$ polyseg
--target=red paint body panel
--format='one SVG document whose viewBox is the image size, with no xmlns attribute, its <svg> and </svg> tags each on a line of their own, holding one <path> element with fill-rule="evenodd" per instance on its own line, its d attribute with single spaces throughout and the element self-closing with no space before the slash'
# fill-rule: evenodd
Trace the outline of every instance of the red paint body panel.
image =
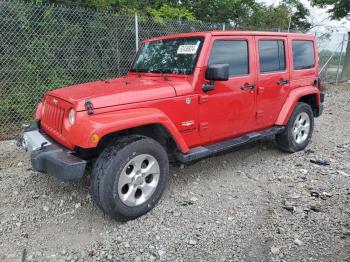
<svg viewBox="0 0 350 262">
<path fill-rule="evenodd" d="M 293 70 L 293 63 L 291 47 L 292 39 L 301 39 L 313 41 L 315 48 L 315 61 L 318 61 L 315 39 L 312 35 L 266 32 L 237 31 L 213 31 L 172 35 L 150 39 L 143 42 L 179 37 L 202 36 L 204 40 L 195 68 L 192 75 L 184 75 L 148 73 L 138 73 L 129 72 L 127 76 L 119 78 L 76 85 L 51 91 L 44 98 L 43 103 L 38 105 L 35 115 L 36 120 L 40 119 L 43 130 L 55 140 L 69 149 L 77 147 L 86 148 L 95 148 L 97 144 L 91 141 L 91 136 L 96 133 L 100 138 L 108 134 L 135 127 L 153 124 L 163 125 L 176 142 L 179 149 L 185 153 L 192 147 L 209 144 L 275 125 L 285 125 L 299 98 L 305 95 L 314 94 L 317 98 L 317 103 L 320 103 L 320 91 L 311 84 L 318 78 L 318 71 L 317 62 L 315 68 L 304 70 Z M 238 40 L 242 39 L 248 42 L 249 56 L 249 75 L 231 77 L 228 81 L 215 82 L 215 89 L 206 93 L 202 91 L 203 84 L 209 82 L 204 78 L 213 43 L 217 40 Z M 279 39 L 284 41 L 286 49 L 286 63 L 287 67 L 285 71 L 261 74 L 259 70 L 258 39 Z M 68 120 L 68 113 L 72 107 L 76 111 L 75 122 L 72 126 Z M 85 106 L 86 99 L 90 101 L 94 108 L 94 114 L 88 115 Z M 247 84 L 255 84 L 257 88 L 244 92 L 241 87 Z M 278 87 L 277 82 L 284 79 L 288 79 L 290 84 Z"/>
<path fill-rule="evenodd" d="M 276 120 L 290 90 L 290 84 L 282 85 L 278 85 L 278 82 L 282 80 L 289 80 L 290 76 L 289 73 L 290 69 L 290 65 L 287 61 L 290 61 L 286 58 L 286 68 L 282 71 L 263 73 L 260 72 L 260 67 L 259 56 L 256 52 L 258 72 L 257 86 L 259 91 L 257 95 L 257 126 L 260 128 L 264 128 L 271 127 Z M 257 49 L 258 50 L 259 41 L 270 40 L 276 40 L 284 42 L 285 50 L 285 56 L 288 57 L 289 53 L 289 48 L 287 38 L 286 36 L 256 36 L 255 39 L 256 39 Z"/>
<path fill-rule="evenodd" d="M 249 74 L 242 76 L 231 76 L 228 81 L 215 82 L 215 90 L 206 93 L 202 91 L 202 85 L 210 82 L 205 79 L 205 74 L 206 66 L 201 71 L 196 90 L 200 95 L 201 103 L 199 107 L 199 117 L 198 121 L 203 124 L 199 133 L 202 139 L 202 143 L 206 144 L 242 134 L 255 129 L 255 90 L 250 90 L 242 91 L 241 87 L 246 84 L 254 84 L 256 77 L 254 68 L 256 61 L 254 56 L 249 56 Z M 230 36 L 216 37 L 211 38 L 208 48 L 210 50 L 216 40 L 242 40 L 248 42 L 248 48 L 250 53 L 254 53 L 255 44 L 252 36 Z M 203 62 L 207 66 L 210 56 L 210 52 L 207 52 Z"/>
<path fill-rule="evenodd" d="M 173 97 L 176 95 L 175 90 L 170 83 L 158 77 L 149 77 L 140 79 L 134 75 L 132 76 L 102 81 L 93 82 L 71 86 L 49 92 L 48 94 L 52 96 L 64 99 L 72 104 L 74 104 L 77 111 L 85 110 L 85 100 L 90 100 L 95 108 L 107 107 L 111 106 L 134 103 L 138 102 L 155 100 L 165 98 Z"/>
<path fill-rule="evenodd" d="M 312 86 L 305 86 L 303 87 L 294 89 L 290 92 L 286 101 L 283 106 L 275 123 L 277 125 L 286 125 L 288 122 L 289 118 L 293 111 L 296 104 L 301 97 L 308 95 L 315 95 L 316 97 L 317 104 L 320 104 L 320 95 L 319 91 L 316 87 Z"/>
<path fill-rule="evenodd" d="M 180 133 L 172 121 L 162 112 L 158 109 L 152 108 L 143 108 L 139 109 L 122 110 L 115 112 L 111 112 L 89 116 L 86 115 L 85 112 L 79 112 L 77 118 L 77 124 L 72 127 L 70 133 L 66 138 L 74 140 L 77 136 L 81 137 L 76 145 L 83 148 L 92 148 L 96 146 L 90 139 L 93 134 L 97 134 L 100 138 L 108 134 L 134 127 L 143 126 L 149 124 L 160 124 L 164 126 L 176 141 L 178 146 L 182 151 L 187 152 L 188 148 Z"/>
</svg>

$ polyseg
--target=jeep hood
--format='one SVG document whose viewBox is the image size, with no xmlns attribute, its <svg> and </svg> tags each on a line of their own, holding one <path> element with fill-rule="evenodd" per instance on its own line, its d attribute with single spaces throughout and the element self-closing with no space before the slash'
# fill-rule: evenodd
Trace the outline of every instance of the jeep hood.
<svg viewBox="0 0 350 262">
<path fill-rule="evenodd" d="M 85 110 L 85 101 L 88 100 L 92 103 L 95 109 L 105 107 L 141 102 L 160 99 L 168 98 L 176 96 L 176 93 L 174 88 L 169 81 L 161 80 L 158 78 L 132 78 L 124 77 L 110 80 L 85 83 L 66 87 L 48 92 L 48 95 L 62 99 L 74 105 L 75 105 L 77 111 L 81 111 Z"/>
</svg>

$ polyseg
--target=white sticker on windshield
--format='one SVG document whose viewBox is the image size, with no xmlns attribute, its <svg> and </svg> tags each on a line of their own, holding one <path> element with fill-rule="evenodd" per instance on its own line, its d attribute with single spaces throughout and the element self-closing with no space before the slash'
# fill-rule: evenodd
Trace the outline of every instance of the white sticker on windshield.
<svg viewBox="0 0 350 262">
<path fill-rule="evenodd" d="M 195 54 L 197 51 L 199 45 L 198 43 L 195 45 L 181 45 L 178 47 L 177 54 Z"/>
</svg>

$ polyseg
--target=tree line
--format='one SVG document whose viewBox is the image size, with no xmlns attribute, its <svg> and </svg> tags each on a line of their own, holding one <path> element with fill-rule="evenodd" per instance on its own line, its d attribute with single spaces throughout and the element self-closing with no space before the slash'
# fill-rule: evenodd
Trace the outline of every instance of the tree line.
<svg viewBox="0 0 350 262">
<path fill-rule="evenodd" d="M 144 16 L 151 17 L 157 20 L 168 19 L 180 19 L 192 21 L 213 22 L 225 22 L 247 27 L 266 28 L 286 28 L 290 25 L 291 30 L 307 31 L 311 26 L 307 19 L 310 11 L 298 0 L 283 0 L 276 6 L 264 4 L 255 0 L 164 0 L 145 0 L 141 1 L 135 0 L 35 0 L 36 3 L 51 3 L 74 7 L 81 6 L 97 10 L 109 10 L 123 14 L 132 13 L 137 13 Z"/>
<path fill-rule="evenodd" d="M 269 5 L 253 0 L 152 0 L 145 0 L 141 1 L 135 0 L 27 0 L 27 1 L 39 3 L 52 3 L 67 6 L 82 6 L 96 10 L 109 10 L 123 14 L 136 13 L 146 17 L 150 17 L 160 22 L 167 19 L 179 19 L 191 21 L 212 22 L 224 22 L 232 24 L 239 28 L 258 28 L 263 29 L 274 28 L 287 29 L 293 31 L 298 31 L 307 32 L 312 26 L 308 18 L 311 13 L 300 0 L 281 0 L 278 5 Z M 316 6 L 322 8 L 327 8 L 331 19 L 337 20 L 344 19 L 350 19 L 350 0 L 309 0 L 312 6 Z M 341 79 L 346 80 L 350 79 L 350 45 L 347 45 Z M 350 39 L 350 27 L 349 30 L 349 37 Z"/>
</svg>

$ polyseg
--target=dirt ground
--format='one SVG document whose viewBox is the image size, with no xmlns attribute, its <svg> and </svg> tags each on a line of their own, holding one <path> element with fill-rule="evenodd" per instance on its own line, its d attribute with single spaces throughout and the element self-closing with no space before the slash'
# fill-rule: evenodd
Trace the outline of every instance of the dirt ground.
<svg viewBox="0 0 350 262">
<path fill-rule="evenodd" d="M 305 151 L 292 154 L 283 153 L 277 149 L 273 138 L 246 145 L 239 150 L 201 161 L 189 166 L 175 166 L 171 168 L 172 177 L 166 191 L 158 205 L 148 214 L 138 219 L 124 223 L 117 222 L 104 215 L 92 202 L 88 188 L 88 179 L 78 182 L 61 182 L 49 176 L 32 171 L 27 157 L 15 149 L 14 141 L 3 142 L 0 146 L 0 261 L 285 261 L 350 261 L 350 85 L 335 88 L 331 86 L 327 92 L 325 113 L 315 121 L 315 132 L 311 143 Z"/>
</svg>

